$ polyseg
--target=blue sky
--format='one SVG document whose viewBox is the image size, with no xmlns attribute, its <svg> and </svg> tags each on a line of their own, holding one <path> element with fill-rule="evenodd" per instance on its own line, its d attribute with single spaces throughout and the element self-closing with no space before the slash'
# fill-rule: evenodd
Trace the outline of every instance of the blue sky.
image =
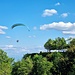
<svg viewBox="0 0 75 75">
<path fill-rule="evenodd" d="M 43 46 L 44 46 L 45 42 L 49 39 L 54 39 L 58 37 L 64 37 L 65 39 L 71 37 L 75 38 L 75 8 L 74 10 L 75 5 L 75 1 L 73 0 L 0 0 L 0 48 L 4 50 L 6 53 L 7 51 L 8 56 L 11 57 L 15 58 L 15 60 L 20 60 L 24 54 L 29 53 L 33 53 L 42 51 L 46 51 Z M 17 23 L 22 23 L 28 26 L 30 30 L 29 32 L 26 27 L 22 26 L 16 27 L 13 29 L 11 29 L 11 26 Z M 20 40 L 19 41 L 17 44 L 16 40 Z"/>
</svg>

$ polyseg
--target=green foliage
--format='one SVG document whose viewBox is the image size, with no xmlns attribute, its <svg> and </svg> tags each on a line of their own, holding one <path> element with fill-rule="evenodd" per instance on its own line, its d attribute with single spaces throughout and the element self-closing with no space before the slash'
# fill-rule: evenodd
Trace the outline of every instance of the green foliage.
<svg viewBox="0 0 75 75">
<path fill-rule="evenodd" d="M 75 46 L 75 38 L 73 39 L 69 42 L 70 47 L 73 46 Z"/>
<path fill-rule="evenodd" d="M 55 75 L 53 74 L 60 75 L 60 72 L 61 74 L 59 67 L 60 69 L 59 63 L 61 58 L 63 58 L 63 55 L 61 53 L 55 52 L 50 54 L 52 55 L 50 56 L 51 60 L 49 61 L 53 62 L 53 66 L 51 70 L 52 74 Z"/>
<path fill-rule="evenodd" d="M 45 49 L 50 50 L 48 51 L 53 50 L 59 50 L 67 48 L 68 44 L 67 46 L 66 40 L 62 37 L 62 38 L 59 37 L 54 40 L 50 39 L 44 44 Z"/>
<path fill-rule="evenodd" d="M 7 52 L 5 52 L 2 50 L 0 50 L 0 75 L 11 75 L 12 69 L 12 65 L 13 59 L 8 57 L 6 53 Z"/>
<path fill-rule="evenodd" d="M 43 59 L 42 55 L 35 55 L 33 58 L 34 67 L 33 71 L 33 75 L 51 75 L 51 73 L 49 72 L 53 65 L 53 63 L 48 61 L 47 60 L 45 57 Z"/>
<path fill-rule="evenodd" d="M 63 37 L 61 38 L 59 37 L 55 39 L 56 46 L 56 50 L 57 48 L 58 50 L 66 48 L 67 44 L 66 45 L 66 41 Z"/>
<path fill-rule="evenodd" d="M 45 49 L 50 50 L 48 51 L 55 49 L 55 41 L 50 39 L 44 44 Z"/>
<path fill-rule="evenodd" d="M 14 63 L 13 66 L 12 75 L 28 75 L 31 71 L 33 66 L 32 61 L 30 57 L 27 57 L 25 60 L 23 59 L 20 61 Z"/>
<path fill-rule="evenodd" d="M 71 69 L 72 70 L 68 72 L 68 75 L 75 75 L 75 65 L 74 63 Z"/>
<path fill-rule="evenodd" d="M 60 53 L 62 52 L 43 52 L 37 53 L 27 54 L 23 56 L 22 60 L 18 61 L 13 63 L 13 59 L 8 57 L 6 52 L 5 52 L 2 50 L 0 50 L 0 75 L 75 75 L 75 39 L 71 39 L 67 45 L 66 42 L 64 38 L 61 38 L 59 37 L 54 40 L 49 39 L 45 44 L 44 46 L 46 49 L 50 51 L 50 50 L 57 49 L 63 49 L 67 48 L 67 51 L 65 52 Z"/>
</svg>

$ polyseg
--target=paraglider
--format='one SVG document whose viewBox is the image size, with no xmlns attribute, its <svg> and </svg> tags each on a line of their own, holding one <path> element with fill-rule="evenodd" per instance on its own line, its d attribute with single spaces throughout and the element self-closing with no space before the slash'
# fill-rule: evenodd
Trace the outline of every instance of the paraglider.
<svg viewBox="0 0 75 75">
<path fill-rule="evenodd" d="M 19 42 L 19 40 L 15 41 L 18 42 Z"/>
<path fill-rule="evenodd" d="M 29 27 L 23 24 L 19 23 L 13 25 L 12 24 L 11 29 L 13 29 L 18 26 L 26 26 L 27 30 L 30 31 Z M 17 44 L 19 41 L 20 40 L 16 40 Z"/>
<path fill-rule="evenodd" d="M 12 27 L 12 29 L 18 26 L 26 26 L 26 27 L 28 30 L 29 32 L 30 30 L 26 25 L 19 23 L 17 24 L 12 25 L 11 29 Z"/>
</svg>

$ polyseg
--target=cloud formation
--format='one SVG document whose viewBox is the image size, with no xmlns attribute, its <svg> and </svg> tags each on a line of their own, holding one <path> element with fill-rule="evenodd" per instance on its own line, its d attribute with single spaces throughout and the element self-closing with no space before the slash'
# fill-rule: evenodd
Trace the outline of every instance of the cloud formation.
<svg viewBox="0 0 75 75">
<path fill-rule="evenodd" d="M 4 46 L 0 45 L 0 48 L 5 51 L 7 51 L 11 52 L 9 51 L 14 52 L 17 54 L 24 53 L 37 53 L 41 51 L 43 51 L 43 52 L 47 50 L 42 46 L 29 47 L 16 47 L 13 45 L 2 45 Z"/>
<path fill-rule="evenodd" d="M 55 4 L 55 6 L 59 6 L 61 4 L 59 2 Z"/>
<path fill-rule="evenodd" d="M 2 30 L 7 29 L 9 29 L 5 26 L 0 26 L 0 34 L 4 34 L 6 33 Z"/>
<path fill-rule="evenodd" d="M 46 52 L 46 48 L 45 50 L 43 46 L 39 46 L 29 47 L 18 47 L 17 45 L 17 47 L 11 44 L 12 45 L 8 44 L 10 45 L 0 45 L 0 49 L 4 50 L 8 55 L 10 57 L 15 58 L 15 61 L 22 59 L 23 56 L 28 53 L 28 54 L 33 53 L 39 53 L 40 51 L 45 52 Z"/>
<path fill-rule="evenodd" d="M 17 48 L 12 45 L 3 45 L 5 46 L 0 46 L 1 49 L 4 50 L 15 50 Z"/>
<path fill-rule="evenodd" d="M 6 36 L 6 38 L 10 39 L 11 37 L 10 36 Z"/>
<path fill-rule="evenodd" d="M 48 30 L 52 29 L 61 30 L 63 32 L 61 33 L 68 34 L 75 34 L 75 23 L 67 22 L 68 23 L 62 22 L 52 22 L 54 23 L 46 24 L 45 24 L 40 27 L 40 30 Z"/>
<path fill-rule="evenodd" d="M 31 38 L 35 38 L 37 36 L 33 35 L 31 37 L 31 35 L 27 37 Z"/>
<path fill-rule="evenodd" d="M 64 18 L 68 16 L 68 13 L 64 13 L 60 15 L 63 17 L 64 17 Z"/>
<path fill-rule="evenodd" d="M 35 30 L 38 28 L 35 26 L 32 28 Z"/>
<path fill-rule="evenodd" d="M 54 16 L 52 15 L 57 14 L 57 11 L 55 9 L 45 9 L 42 16 L 44 17 L 49 16 Z"/>
<path fill-rule="evenodd" d="M 64 34 L 75 34 L 75 30 L 70 30 L 72 31 L 63 31 Z"/>
</svg>

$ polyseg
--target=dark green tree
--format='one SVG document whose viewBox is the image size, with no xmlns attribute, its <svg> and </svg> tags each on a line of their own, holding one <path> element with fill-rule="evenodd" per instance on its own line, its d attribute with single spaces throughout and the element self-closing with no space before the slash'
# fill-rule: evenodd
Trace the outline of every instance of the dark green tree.
<svg viewBox="0 0 75 75">
<path fill-rule="evenodd" d="M 23 59 L 20 61 L 16 62 L 13 64 L 12 75 L 29 75 L 32 70 L 33 66 L 33 65 L 32 61 L 30 57 L 25 58 L 27 59 Z"/>
<path fill-rule="evenodd" d="M 54 50 L 56 48 L 55 43 L 55 41 L 51 39 L 49 39 L 44 45 L 45 49 L 49 50 L 47 51 Z"/>
<path fill-rule="evenodd" d="M 70 47 L 73 46 L 75 46 L 75 38 L 71 39 L 71 41 L 69 43 Z"/>
<path fill-rule="evenodd" d="M 53 53 L 47 55 L 47 57 L 48 61 L 53 62 L 53 67 L 51 69 L 52 74 L 55 75 L 61 75 L 59 63 L 61 58 L 63 58 L 63 55 L 61 53 L 57 52 L 53 52 Z M 62 67 L 62 66 L 61 65 L 61 67 Z"/>
<path fill-rule="evenodd" d="M 34 64 L 33 68 L 32 75 L 52 75 L 50 71 L 51 67 L 52 69 L 53 63 L 48 61 L 46 61 L 48 60 L 44 57 L 41 56 L 43 55 L 35 55 L 33 58 L 33 64 Z"/>
<path fill-rule="evenodd" d="M 65 49 L 67 46 L 66 41 L 63 37 L 61 38 L 59 37 L 55 39 L 56 49 L 61 50 L 61 49 Z"/>
<path fill-rule="evenodd" d="M 47 51 L 53 50 L 57 50 L 66 49 L 68 46 L 68 44 L 67 44 L 65 39 L 63 37 L 61 38 L 59 37 L 54 40 L 50 39 L 44 44 L 45 49 L 49 50 Z"/>
<path fill-rule="evenodd" d="M 0 75 L 11 75 L 12 69 L 12 65 L 13 59 L 8 57 L 7 54 L 7 53 L 0 49 Z"/>
</svg>

